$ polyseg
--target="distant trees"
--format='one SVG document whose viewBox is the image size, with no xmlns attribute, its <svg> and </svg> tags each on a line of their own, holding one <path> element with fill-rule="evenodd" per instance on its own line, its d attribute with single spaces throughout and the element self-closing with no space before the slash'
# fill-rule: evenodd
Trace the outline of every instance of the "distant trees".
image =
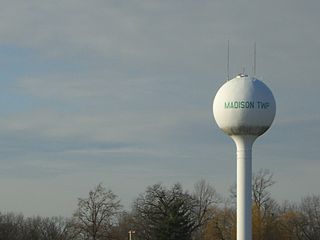
<svg viewBox="0 0 320 240">
<path fill-rule="evenodd" d="M 211 186 L 203 180 L 196 183 L 193 192 L 183 190 L 182 185 L 177 183 L 169 187 L 159 184 L 148 186 L 146 191 L 140 194 L 134 202 L 131 210 L 127 212 L 122 210 L 119 199 L 112 191 L 105 188 L 100 184 L 90 191 L 87 197 L 78 199 L 78 205 L 72 218 L 70 219 L 59 217 L 25 217 L 21 214 L 7 213 L 0 213 L 0 240 L 123 240 L 128 239 L 128 232 L 133 230 L 132 240 L 236 240 L 236 221 L 235 192 L 233 187 L 231 197 L 223 200 Z M 272 198 L 270 188 L 275 184 L 272 173 L 267 170 L 261 170 L 254 174 L 252 180 L 253 240 L 320 240 L 320 195 L 313 195 L 305 197 L 298 203 L 285 202 L 280 205 Z"/>
<path fill-rule="evenodd" d="M 303 198 L 298 210 L 299 212 L 299 218 L 298 230 L 300 231 L 301 239 L 305 239 L 312 240 L 320 239 L 320 196 L 312 195 L 314 196 L 310 196 Z"/>
<path fill-rule="evenodd" d="M 9 213 L 5 214 L 1 214 L 0 217 L 0 239 L 7 240 L 11 239 L 13 240 L 17 239 L 22 239 L 23 235 L 24 227 L 24 218 L 21 214 L 17 215 L 16 215 L 12 213 Z"/>
<path fill-rule="evenodd" d="M 305 198 L 297 205 L 286 202 L 280 206 L 271 196 L 270 189 L 275 183 L 271 172 L 267 170 L 260 170 L 253 175 L 252 182 L 252 212 L 253 214 L 252 219 L 253 229 L 252 227 L 253 240 L 311 240 L 320 239 L 320 195 L 309 196 Z M 231 190 L 231 199 L 223 201 L 225 204 L 220 207 L 213 210 L 215 212 L 211 220 L 206 225 L 202 240 L 236 240 L 236 215 L 234 198 L 236 197 L 235 192 L 235 186 Z"/>
<path fill-rule="evenodd" d="M 118 215 L 118 223 L 114 228 L 113 226 L 112 235 L 112 240 L 126 240 L 128 239 L 129 231 L 134 231 L 135 233 L 133 234 L 132 235 L 132 239 L 135 240 L 137 239 L 135 234 L 137 231 L 138 233 L 142 232 L 142 229 L 138 231 L 137 228 L 137 224 L 132 212 L 125 212 L 125 211 Z"/>
<path fill-rule="evenodd" d="M 20 214 L 6 213 L 8 214 L 0 214 L 0 239 L 3 240 L 69 240 L 73 239 L 70 226 L 68 220 L 61 217 L 44 218 L 40 217 L 32 217 L 26 218 Z"/>
<path fill-rule="evenodd" d="M 197 240 L 217 240 L 215 239 L 224 240 L 235 240 L 236 236 L 236 216 L 235 209 L 228 204 L 230 203 L 225 203 L 225 205 L 218 208 L 214 209 L 214 216 L 205 226 L 202 236 Z"/>
</svg>

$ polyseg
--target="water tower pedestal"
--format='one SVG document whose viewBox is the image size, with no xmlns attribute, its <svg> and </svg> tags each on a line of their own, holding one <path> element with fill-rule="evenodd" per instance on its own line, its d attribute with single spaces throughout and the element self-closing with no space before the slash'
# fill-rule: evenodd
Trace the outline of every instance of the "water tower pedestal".
<svg viewBox="0 0 320 240">
<path fill-rule="evenodd" d="M 252 209 L 251 205 L 252 201 L 252 184 L 251 180 L 252 172 L 252 145 L 256 138 L 255 136 L 232 136 L 232 138 L 236 144 L 237 152 L 237 239 L 242 239 L 251 240 L 252 230 Z"/>
</svg>

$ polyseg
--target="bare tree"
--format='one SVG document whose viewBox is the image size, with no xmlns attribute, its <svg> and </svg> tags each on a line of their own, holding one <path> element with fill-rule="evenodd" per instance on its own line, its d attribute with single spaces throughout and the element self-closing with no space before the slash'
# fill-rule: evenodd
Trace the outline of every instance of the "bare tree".
<svg viewBox="0 0 320 240">
<path fill-rule="evenodd" d="M 253 208 L 253 220 L 252 218 L 253 226 L 253 239 L 279 239 L 275 237 L 278 236 L 277 229 L 278 229 L 277 222 L 278 205 L 275 200 L 271 198 L 270 188 L 276 183 L 273 179 L 273 174 L 267 169 L 260 169 L 258 172 L 253 174 L 252 181 L 252 186 Z"/>
<path fill-rule="evenodd" d="M 197 239 L 201 239 L 203 234 L 203 227 L 213 218 L 215 213 L 214 208 L 216 208 L 221 201 L 222 201 L 221 198 L 214 188 L 204 180 L 201 180 L 195 184 L 194 189 L 193 197 L 195 200 L 195 205 L 193 209 L 196 219 L 196 224 L 195 226 L 196 230 L 193 236 Z"/>
<path fill-rule="evenodd" d="M 267 205 L 272 201 L 270 191 L 269 193 L 269 188 L 275 184 L 275 182 L 273 179 L 273 174 L 267 169 L 260 169 L 258 172 L 253 174 L 252 181 L 252 190 L 253 200 L 259 209 L 268 207 Z"/>
<path fill-rule="evenodd" d="M 110 236 L 111 230 L 116 220 L 116 216 L 119 211 L 121 207 L 120 202 L 115 194 L 110 190 L 106 190 L 101 183 L 89 192 L 89 198 L 78 198 L 78 208 L 74 215 L 74 222 L 76 231 L 80 235 L 82 239 L 87 239 L 98 240 Z"/>
</svg>

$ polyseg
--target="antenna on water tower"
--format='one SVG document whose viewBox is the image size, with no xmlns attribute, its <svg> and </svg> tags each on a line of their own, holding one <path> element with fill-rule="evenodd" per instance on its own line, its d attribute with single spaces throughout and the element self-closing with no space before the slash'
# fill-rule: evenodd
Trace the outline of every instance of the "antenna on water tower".
<svg viewBox="0 0 320 240">
<path fill-rule="evenodd" d="M 252 200 L 252 185 L 251 181 L 252 177 L 252 145 L 257 138 L 269 129 L 274 119 L 276 111 L 276 105 L 274 97 L 270 89 L 261 81 L 255 78 L 252 78 L 244 74 L 240 74 L 220 87 L 213 101 L 213 111 L 214 117 L 220 129 L 230 136 L 236 144 L 237 150 L 237 240 L 252 240 L 252 210 L 251 206 Z M 254 72 L 255 74 L 255 65 Z"/>
<path fill-rule="evenodd" d="M 230 79 L 229 72 L 230 56 L 230 43 L 228 39 L 227 46 L 227 81 L 231 80 Z"/>
<path fill-rule="evenodd" d="M 254 44 L 254 49 L 253 64 L 253 77 L 256 77 L 256 41 Z"/>
</svg>

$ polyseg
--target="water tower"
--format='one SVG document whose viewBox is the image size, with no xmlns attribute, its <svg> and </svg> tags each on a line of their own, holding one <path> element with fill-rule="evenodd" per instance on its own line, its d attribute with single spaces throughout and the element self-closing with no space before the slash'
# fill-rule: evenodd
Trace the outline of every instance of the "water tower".
<svg viewBox="0 0 320 240">
<path fill-rule="evenodd" d="M 252 177 L 252 146 L 257 137 L 261 135 L 268 130 L 274 120 L 276 109 L 275 99 L 270 89 L 261 81 L 243 74 L 239 75 L 225 83 L 218 91 L 214 99 L 213 106 L 213 111 L 214 117 L 220 129 L 230 136 L 236 144 L 237 152 L 237 240 L 252 240 L 252 185 L 251 181 Z"/>
</svg>

